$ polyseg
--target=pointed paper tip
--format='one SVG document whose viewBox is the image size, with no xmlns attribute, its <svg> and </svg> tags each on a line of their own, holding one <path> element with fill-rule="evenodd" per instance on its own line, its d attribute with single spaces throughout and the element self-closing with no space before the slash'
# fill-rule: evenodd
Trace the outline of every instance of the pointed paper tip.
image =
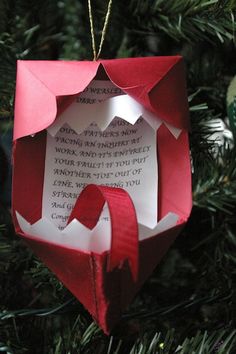
<svg viewBox="0 0 236 354">
<path fill-rule="evenodd" d="M 134 283 L 136 283 L 138 279 L 138 273 L 139 275 L 138 269 L 139 271 L 138 267 L 139 269 L 139 263 L 138 261 L 133 264 L 131 263 L 133 262 L 129 261 L 129 266 L 131 273 Z"/>
<path fill-rule="evenodd" d="M 133 260 L 128 257 L 121 259 L 119 258 L 115 259 L 111 254 L 108 260 L 107 271 L 110 272 L 114 271 L 116 269 L 122 269 L 125 263 L 127 263 L 130 270 L 131 275 L 134 283 L 136 283 L 138 279 L 139 261 L 139 260 L 138 251 L 137 254 L 132 256 Z"/>
</svg>

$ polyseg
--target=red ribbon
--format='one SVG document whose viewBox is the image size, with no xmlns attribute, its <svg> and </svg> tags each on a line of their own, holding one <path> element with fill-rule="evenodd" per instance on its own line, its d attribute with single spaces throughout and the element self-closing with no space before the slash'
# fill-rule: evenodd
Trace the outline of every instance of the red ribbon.
<svg viewBox="0 0 236 354">
<path fill-rule="evenodd" d="M 127 192 L 123 189 L 104 186 L 99 186 L 94 184 L 90 184 L 84 188 L 78 198 L 67 223 L 69 223 L 75 218 L 91 230 L 97 223 L 105 203 L 106 201 L 109 209 L 111 224 L 111 245 L 110 254 L 108 262 L 108 272 L 120 266 L 125 259 L 128 260 L 132 275 L 135 281 L 137 280 L 138 272 L 139 254 L 138 231 L 138 226 L 135 209 L 131 198 Z"/>
</svg>

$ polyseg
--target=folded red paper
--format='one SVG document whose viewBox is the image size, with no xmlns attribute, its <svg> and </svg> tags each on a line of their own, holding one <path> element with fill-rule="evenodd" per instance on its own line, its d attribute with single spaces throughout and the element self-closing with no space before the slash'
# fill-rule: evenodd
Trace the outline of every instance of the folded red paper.
<svg viewBox="0 0 236 354">
<path fill-rule="evenodd" d="M 191 211 L 191 176 L 187 130 L 189 125 L 187 96 L 183 61 L 180 56 L 173 57 L 157 57 L 104 60 L 93 62 L 37 61 L 18 61 L 15 108 L 14 143 L 13 160 L 14 164 L 13 187 L 13 217 L 16 230 L 44 262 L 85 306 L 105 332 L 109 333 L 119 319 L 121 314 L 164 255 L 184 225 Z M 31 225 L 42 219 L 42 201 L 44 180 L 46 147 L 46 129 L 53 124 L 56 119 L 86 88 L 94 78 L 99 78 L 101 73 L 115 85 L 163 122 L 157 131 L 156 140 L 158 163 L 158 221 L 162 221 L 169 212 L 178 215 L 177 225 L 156 235 L 138 241 L 138 230 L 135 209 L 128 193 L 123 189 L 91 185 L 85 188 L 78 199 L 69 219 L 69 224 L 75 217 L 91 230 L 96 223 L 105 202 L 107 202 L 111 218 L 111 248 L 103 252 L 87 251 L 38 238 L 23 231 L 20 227 L 16 212 L 23 216 Z M 181 129 L 179 137 L 175 138 L 168 128 L 169 125 Z M 87 202 L 92 200 L 92 204 Z"/>
</svg>

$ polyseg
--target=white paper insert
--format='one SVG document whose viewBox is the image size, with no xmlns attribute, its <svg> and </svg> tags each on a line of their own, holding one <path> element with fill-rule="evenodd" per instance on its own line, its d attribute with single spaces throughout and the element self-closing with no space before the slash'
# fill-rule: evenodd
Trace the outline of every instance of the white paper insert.
<svg viewBox="0 0 236 354">
<path fill-rule="evenodd" d="M 124 188 L 130 195 L 134 203 L 137 215 L 138 223 L 152 229 L 157 225 L 158 173 L 156 146 L 156 130 L 162 122 L 157 119 L 153 119 L 153 115 L 143 110 L 140 105 L 126 95 L 121 96 L 111 99 L 109 98 L 123 93 L 109 81 L 93 81 L 68 109 L 59 117 L 54 126 L 52 125 L 47 134 L 47 140 L 42 208 L 42 216 L 50 221 L 60 229 L 65 228 L 68 218 L 81 191 L 86 185 L 91 183 Z M 105 207 L 99 222 L 107 224 L 109 220 L 109 213 Z M 78 135 L 75 131 L 83 131 Z M 116 116 L 122 114 L 122 119 Z M 79 113 L 83 112 L 82 117 Z M 88 111 L 86 115 L 86 106 Z M 126 121 L 132 121 L 132 124 Z"/>
</svg>

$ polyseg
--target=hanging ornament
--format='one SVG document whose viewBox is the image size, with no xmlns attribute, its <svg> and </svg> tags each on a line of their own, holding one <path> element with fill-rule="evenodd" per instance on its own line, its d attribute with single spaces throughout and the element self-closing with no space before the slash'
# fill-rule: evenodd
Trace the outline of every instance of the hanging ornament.
<svg viewBox="0 0 236 354">
<path fill-rule="evenodd" d="M 228 88 L 227 95 L 227 108 L 229 121 L 230 127 L 235 138 L 236 136 L 236 75 L 232 80 Z"/>
<path fill-rule="evenodd" d="M 181 56 L 84 61 L 18 61 L 15 106 L 14 140 L 13 217 L 16 231 L 42 260 L 89 311 L 105 333 L 109 333 L 144 282 L 149 277 L 185 224 L 189 216 L 192 202 L 191 191 L 191 175 L 188 139 L 189 120 L 184 65 Z"/>
<path fill-rule="evenodd" d="M 217 156 L 219 152 L 219 148 L 223 146 L 231 148 L 233 147 L 233 135 L 231 130 L 229 124 L 228 120 L 224 121 L 220 118 L 216 118 L 214 119 L 213 119 L 207 123 L 207 126 L 211 129 L 212 133 L 213 134 L 209 135 L 209 139 L 213 142 L 214 142 L 213 152 L 215 156 Z"/>
</svg>

